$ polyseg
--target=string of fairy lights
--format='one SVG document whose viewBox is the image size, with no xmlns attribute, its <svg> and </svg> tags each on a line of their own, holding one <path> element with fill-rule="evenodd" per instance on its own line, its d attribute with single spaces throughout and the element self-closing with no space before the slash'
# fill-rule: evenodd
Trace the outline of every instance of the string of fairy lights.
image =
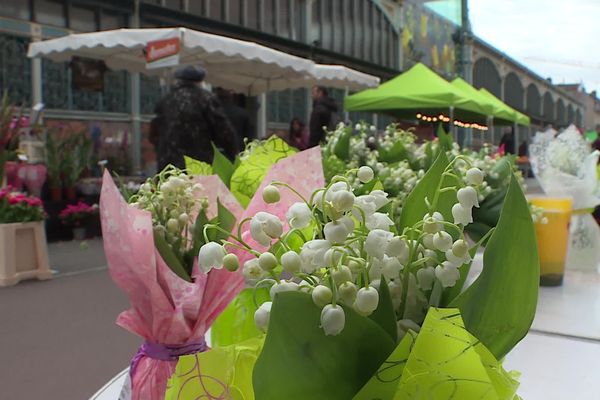
<svg viewBox="0 0 600 400">
<path fill-rule="evenodd" d="M 416 118 L 425 122 L 433 122 L 431 123 L 440 122 L 446 123 L 450 122 L 450 117 L 443 114 L 440 114 L 436 116 L 429 116 L 421 113 L 417 113 Z M 487 131 L 489 127 L 475 123 L 466 123 L 458 120 L 454 120 L 453 123 L 456 126 L 463 128 L 470 128 L 483 131 Z"/>
</svg>

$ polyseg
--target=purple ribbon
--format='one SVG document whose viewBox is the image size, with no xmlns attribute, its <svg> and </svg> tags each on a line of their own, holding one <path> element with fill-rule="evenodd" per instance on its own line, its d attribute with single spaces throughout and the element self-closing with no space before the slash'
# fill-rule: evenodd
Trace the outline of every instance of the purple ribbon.
<svg viewBox="0 0 600 400">
<path fill-rule="evenodd" d="M 203 352 L 208 349 L 207 345 L 204 339 L 198 342 L 179 345 L 173 345 L 153 343 L 147 341 L 142 344 L 133 358 L 130 367 L 130 376 L 133 377 L 134 373 L 143 357 L 148 357 L 156 360 L 167 361 L 177 361 L 180 356 L 193 354 Z"/>
</svg>

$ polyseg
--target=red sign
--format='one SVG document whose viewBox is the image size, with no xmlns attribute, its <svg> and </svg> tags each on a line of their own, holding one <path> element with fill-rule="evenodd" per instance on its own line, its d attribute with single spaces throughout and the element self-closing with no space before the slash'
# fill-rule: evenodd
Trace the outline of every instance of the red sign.
<svg viewBox="0 0 600 400">
<path fill-rule="evenodd" d="M 177 55 L 180 50 L 180 40 L 177 36 L 175 38 L 153 41 L 147 43 L 145 50 L 145 56 L 148 63 L 172 56 Z"/>
</svg>

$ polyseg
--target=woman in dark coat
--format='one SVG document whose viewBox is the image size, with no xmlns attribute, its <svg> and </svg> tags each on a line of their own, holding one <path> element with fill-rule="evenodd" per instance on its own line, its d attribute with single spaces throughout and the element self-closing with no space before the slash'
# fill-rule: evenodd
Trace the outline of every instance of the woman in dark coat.
<svg viewBox="0 0 600 400">
<path fill-rule="evenodd" d="M 200 85 L 206 73 L 199 67 L 189 66 L 179 70 L 174 74 L 177 81 L 171 91 L 158 104 L 155 110 L 156 116 L 151 123 L 150 139 L 157 147 L 158 171 L 171 164 L 181 169 L 185 168 L 184 155 L 206 162 L 211 164 L 213 157 L 211 142 L 228 157 L 233 159 L 238 151 L 233 129 L 225 116 L 222 106 L 213 94 L 201 88 Z"/>
</svg>

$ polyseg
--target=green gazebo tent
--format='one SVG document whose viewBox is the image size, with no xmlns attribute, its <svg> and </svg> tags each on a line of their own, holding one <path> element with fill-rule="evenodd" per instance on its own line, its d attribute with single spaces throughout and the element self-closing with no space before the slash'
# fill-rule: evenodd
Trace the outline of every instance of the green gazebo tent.
<svg viewBox="0 0 600 400">
<path fill-rule="evenodd" d="M 425 115 L 437 116 L 441 114 L 465 121 L 481 120 L 486 113 L 477 99 L 451 84 L 423 64 L 418 63 L 404 73 L 374 89 L 369 89 L 347 97 L 345 103 L 346 111 L 366 111 L 387 113 L 400 118 L 414 119 L 418 113 Z"/>
<path fill-rule="evenodd" d="M 494 123 L 500 125 L 502 121 L 510 121 L 509 125 L 515 123 L 520 125 L 529 126 L 530 124 L 530 118 L 514 109 L 506 104 L 484 88 L 480 88 L 479 92 L 494 105 L 494 110 L 492 115 L 494 118 Z"/>
</svg>

